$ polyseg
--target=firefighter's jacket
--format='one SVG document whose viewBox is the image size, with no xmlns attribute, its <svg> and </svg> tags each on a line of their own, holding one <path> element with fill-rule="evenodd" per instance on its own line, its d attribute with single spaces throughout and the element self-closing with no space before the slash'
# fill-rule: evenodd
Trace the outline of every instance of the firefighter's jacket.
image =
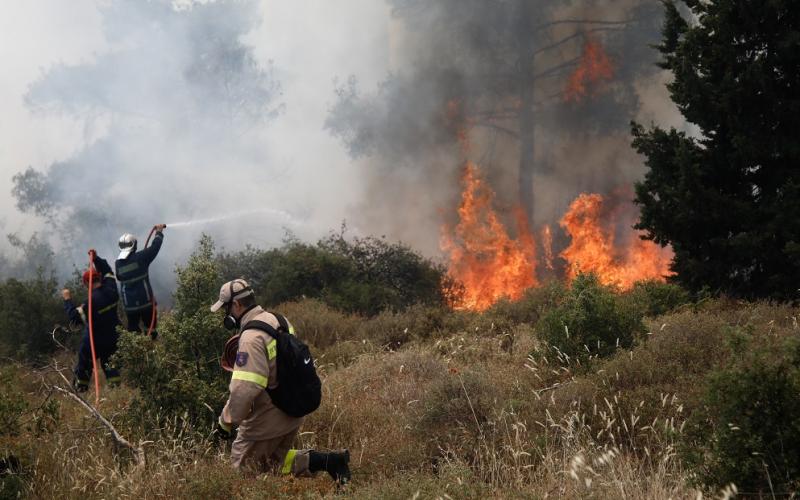
<svg viewBox="0 0 800 500">
<path fill-rule="evenodd" d="M 94 261 L 94 267 L 102 277 L 101 286 L 91 290 L 92 304 L 92 325 L 95 344 L 106 346 L 116 345 L 117 335 L 116 327 L 119 323 L 117 312 L 118 293 L 116 281 L 109 265 L 105 259 L 95 256 Z M 84 331 L 85 336 L 89 335 L 88 316 L 88 302 L 75 306 L 71 300 L 64 300 L 64 307 L 69 317 L 71 322 L 85 324 Z"/>
<path fill-rule="evenodd" d="M 151 245 L 141 251 L 133 252 L 124 259 L 117 259 L 115 265 L 117 278 L 120 282 L 124 309 L 128 312 L 138 311 L 151 306 L 153 301 L 153 295 L 148 273 L 149 266 L 156 257 L 161 247 L 164 235 L 160 232 L 156 232 Z"/>
<path fill-rule="evenodd" d="M 255 329 L 249 329 L 241 332 L 236 360 L 230 384 L 230 395 L 222 413 L 222 419 L 226 424 L 239 425 L 238 438 L 246 440 L 266 440 L 286 435 L 299 427 L 304 419 L 289 416 L 274 405 L 265 389 L 277 387 L 278 383 L 276 363 L 276 342 L 268 333 Z M 245 313 L 239 324 L 244 325 L 253 320 L 260 320 L 279 329 L 279 322 L 274 315 L 257 306 Z"/>
</svg>

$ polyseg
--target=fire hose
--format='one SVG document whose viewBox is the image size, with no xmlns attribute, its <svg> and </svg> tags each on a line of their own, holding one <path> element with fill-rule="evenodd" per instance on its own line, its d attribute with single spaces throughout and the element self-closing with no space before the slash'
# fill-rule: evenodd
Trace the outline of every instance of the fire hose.
<svg viewBox="0 0 800 500">
<path fill-rule="evenodd" d="M 94 271 L 95 273 L 94 264 L 95 250 L 89 250 L 89 278 L 88 282 L 89 286 L 88 299 L 88 320 L 90 344 L 95 385 L 95 406 L 98 406 L 99 402 L 99 379 L 97 365 L 97 361 L 93 333 L 93 306 L 92 302 Z"/>
<path fill-rule="evenodd" d="M 151 286 L 150 291 L 152 298 L 153 303 L 152 308 L 151 318 L 147 334 L 148 337 L 151 337 L 153 329 L 155 324 L 156 316 L 157 302 Z M 145 250 L 149 245 L 151 238 L 155 232 L 158 226 L 153 226 L 150 231 L 146 240 L 144 247 Z M 166 228 L 166 225 L 163 226 Z"/>
</svg>

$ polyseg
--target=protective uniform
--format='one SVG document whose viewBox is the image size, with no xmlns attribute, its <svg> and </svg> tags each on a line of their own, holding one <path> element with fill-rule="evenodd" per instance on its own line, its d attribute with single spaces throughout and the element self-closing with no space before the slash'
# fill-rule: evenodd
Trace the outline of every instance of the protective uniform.
<svg viewBox="0 0 800 500">
<path fill-rule="evenodd" d="M 123 304 L 127 318 L 127 331 L 141 331 L 140 322 L 144 324 L 147 329 L 153 320 L 152 337 L 156 338 L 157 315 L 154 315 L 153 295 L 148 273 L 149 266 L 159 253 L 163 240 L 163 235 L 162 231 L 157 231 L 150 246 L 138 252 L 132 251 L 126 255 L 125 250 L 119 255 L 123 258 L 118 258 L 115 263 L 116 274 L 121 286 Z"/>
<path fill-rule="evenodd" d="M 282 473 L 299 475 L 308 472 L 310 450 L 296 450 L 290 448 L 304 419 L 292 417 L 275 407 L 265 389 L 277 387 L 279 382 L 276 371 L 276 341 L 265 332 L 253 328 L 240 332 L 239 346 L 230 386 L 230 396 L 219 419 L 227 425 L 239 425 L 237 437 L 232 446 L 231 461 L 234 468 L 240 468 L 247 462 L 253 462 L 263 471 L 272 468 L 279 468 Z M 239 319 L 242 325 L 252 320 L 259 320 L 279 328 L 277 317 L 255 305 Z M 238 291 L 235 285 L 232 291 Z"/>
<path fill-rule="evenodd" d="M 97 356 L 101 361 L 101 365 L 109 384 L 117 384 L 120 379 L 120 372 L 109 364 L 110 357 L 116 352 L 118 335 L 116 327 L 120 323 L 117 314 L 118 291 L 114 275 L 106 260 L 95 255 L 93 263 L 98 274 L 102 277 L 101 286 L 97 288 L 90 288 L 92 300 L 92 322 L 95 350 Z M 86 302 L 77 308 L 70 299 L 64 301 L 64 307 L 69 317 L 71 322 L 85 324 L 84 332 L 79 351 L 78 362 L 74 370 L 76 387 L 80 390 L 86 390 L 92 375 L 93 366 L 88 321 L 88 306 Z"/>
</svg>

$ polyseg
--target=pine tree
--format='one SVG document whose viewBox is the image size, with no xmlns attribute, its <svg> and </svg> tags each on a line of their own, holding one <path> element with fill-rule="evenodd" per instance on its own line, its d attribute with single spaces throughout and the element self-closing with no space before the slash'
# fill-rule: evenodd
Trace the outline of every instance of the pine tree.
<svg viewBox="0 0 800 500">
<path fill-rule="evenodd" d="M 637 228 L 646 230 L 653 241 L 672 245 L 675 252 L 673 267 L 678 282 L 692 290 L 708 289 L 744 298 L 767 297 L 782 300 L 797 299 L 800 281 L 800 3 L 793 0 L 744 1 L 740 0 L 685 1 L 688 11 L 666 1 L 660 65 L 674 74 L 674 81 L 668 85 L 671 97 L 688 122 L 697 126 L 698 134 L 633 124 L 634 147 L 646 157 L 647 175 L 636 187 L 636 200 L 643 212 Z"/>
</svg>

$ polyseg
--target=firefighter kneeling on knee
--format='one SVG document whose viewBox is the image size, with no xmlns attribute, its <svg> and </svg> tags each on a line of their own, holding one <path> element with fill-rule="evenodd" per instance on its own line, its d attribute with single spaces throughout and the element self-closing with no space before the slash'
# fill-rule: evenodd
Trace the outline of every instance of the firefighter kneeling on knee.
<svg viewBox="0 0 800 500">
<path fill-rule="evenodd" d="M 223 360 L 223 367 L 232 372 L 229 398 L 218 420 L 217 432 L 224 438 L 232 438 L 234 426 L 239 428 L 231 449 L 231 463 L 234 468 L 254 468 L 260 471 L 277 470 L 284 474 L 305 475 L 319 471 L 327 471 L 340 485 L 350 480 L 349 451 L 324 453 L 313 450 L 297 450 L 292 448 L 303 420 L 302 414 L 319 406 L 319 383 L 310 354 L 301 355 L 298 369 L 303 372 L 282 371 L 280 377 L 295 374 L 294 378 L 284 380 L 278 376 L 278 365 L 289 360 L 278 358 L 300 352 L 308 353 L 307 347 L 294 337 L 294 329 L 283 317 L 266 311 L 256 304 L 254 292 L 245 280 L 237 279 L 224 284 L 220 290 L 219 299 L 211 308 L 212 312 L 225 308 L 225 327 L 238 330 L 238 336 L 228 341 L 232 359 Z M 296 381 L 304 378 L 308 370 L 316 381 L 308 401 L 296 400 L 306 394 Z M 278 389 L 282 382 L 284 391 Z M 291 389 L 292 394 L 287 394 L 286 389 Z M 304 411 L 304 402 L 309 404 Z"/>
</svg>

